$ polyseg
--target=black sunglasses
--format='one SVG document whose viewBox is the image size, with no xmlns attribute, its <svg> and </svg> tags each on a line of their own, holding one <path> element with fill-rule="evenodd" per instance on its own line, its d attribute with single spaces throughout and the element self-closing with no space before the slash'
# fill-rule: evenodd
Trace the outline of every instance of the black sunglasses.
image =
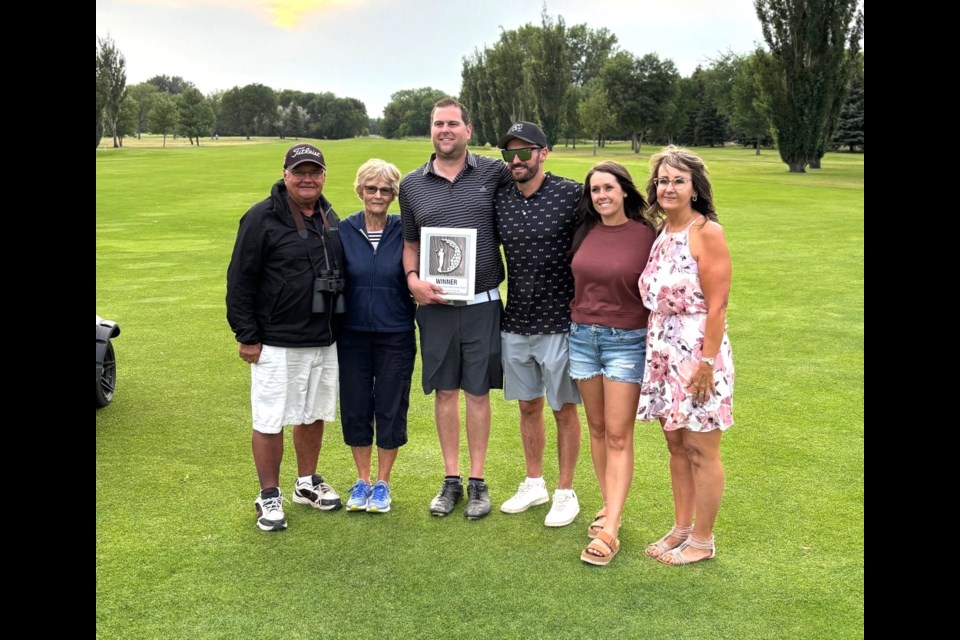
<svg viewBox="0 0 960 640">
<path fill-rule="evenodd" d="M 510 163 L 515 155 L 521 162 L 525 162 L 531 159 L 533 151 L 541 149 L 539 147 L 523 147 L 525 148 L 507 149 L 501 150 L 502 156 L 504 161 Z"/>
</svg>

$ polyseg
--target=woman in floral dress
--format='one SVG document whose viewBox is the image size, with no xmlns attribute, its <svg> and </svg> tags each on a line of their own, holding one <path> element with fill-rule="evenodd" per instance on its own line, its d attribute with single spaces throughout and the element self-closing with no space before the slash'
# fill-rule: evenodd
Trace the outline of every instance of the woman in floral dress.
<svg viewBox="0 0 960 640">
<path fill-rule="evenodd" d="M 732 425 L 732 396 L 734 376 L 732 352 L 726 330 L 725 318 L 731 279 L 731 265 L 728 247 L 714 208 L 712 190 L 703 160 L 689 151 L 670 146 L 652 157 L 648 189 L 649 211 L 662 218 L 662 226 L 639 282 L 640 295 L 650 311 L 645 368 L 638 410 L 638 420 L 660 419 L 670 454 L 670 471 L 674 501 L 675 524 L 667 534 L 647 547 L 646 553 L 666 564 L 682 565 L 715 557 L 716 551 L 713 529 L 724 489 L 724 474 L 720 456 L 721 433 Z"/>
</svg>

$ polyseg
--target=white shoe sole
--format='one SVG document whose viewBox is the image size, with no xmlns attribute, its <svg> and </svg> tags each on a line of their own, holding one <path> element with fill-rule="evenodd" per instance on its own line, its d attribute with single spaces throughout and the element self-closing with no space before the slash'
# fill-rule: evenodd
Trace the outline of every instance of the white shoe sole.
<svg viewBox="0 0 960 640">
<path fill-rule="evenodd" d="M 294 503 L 301 504 L 306 504 L 320 510 L 327 511 L 340 509 L 342 506 L 342 502 L 338 499 L 336 503 L 329 505 L 325 505 L 313 502 L 307 498 L 299 496 L 295 493 L 292 499 Z"/>
<path fill-rule="evenodd" d="M 548 517 L 543 524 L 548 527 L 561 527 L 566 526 L 573 523 L 579 513 L 579 510 L 567 519 L 563 521 L 555 521 L 551 522 Z"/>
<path fill-rule="evenodd" d="M 524 512 L 534 506 L 545 504 L 550 500 L 549 496 L 544 496 L 546 497 L 539 498 L 530 503 L 525 506 L 518 508 L 512 508 L 507 506 L 507 502 L 500 507 L 501 512 L 509 514 L 516 514 Z"/>
</svg>

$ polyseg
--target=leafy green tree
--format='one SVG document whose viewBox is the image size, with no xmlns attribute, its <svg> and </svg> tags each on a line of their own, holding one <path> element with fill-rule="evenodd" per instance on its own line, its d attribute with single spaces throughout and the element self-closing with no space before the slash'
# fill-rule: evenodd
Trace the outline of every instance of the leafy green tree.
<svg viewBox="0 0 960 640">
<path fill-rule="evenodd" d="M 470 59 L 464 59 L 460 99 L 472 111 L 474 128 L 473 135 L 475 143 L 495 145 L 514 122 L 521 120 L 537 120 L 537 94 L 531 76 L 533 68 L 533 41 L 539 38 L 539 28 L 528 24 L 518 30 L 502 31 L 498 42 L 482 51 L 477 50 Z"/>
<path fill-rule="evenodd" d="M 157 93 L 157 89 L 154 85 L 144 82 L 128 87 L 128 96 L 134 100 L 137 106 L 136 119 L 136 125 L 134 133 L 139 140 L 142 133 L 148 130 L 148 115 L 152 105 L 154 97 Z"/>
<path fill-rule="evenodd" d="M 113 139 L 113 147 L 120 147 L 117 129 L 120 110 L 126 95 L 126 79 L 125 58 L 111 38 L 108 36 L 103 38 L 97 37 L 98 102 L 102 100 L 103 113 L 107 130 L 111 132 Z"/>
<path fill-rule="evenodd" d="M 137 114 L 139 107 L 136 100 L 128 94 L 121 106 L 117 122 L 117 133 L 120 145 L 122 148 L 124 137 L 137 134 Z"/>
<path fill-rule="evenodd" d="M 562 16 L 555 19 L 548 16 L 544 8 L 541 18 L 541 25 L 536 37 L 532 39 L 529 63 L 532 85 L 536 95 L 537 113 L 539 122 L 546 136 L 549 146 L 553 146 L 560 137 L 563 111 L 570 84 L 570 57 L 566 48 L 567 44 L 566 28 Z"/>
<path fill-rule="evenodd" d="M 586 94 L 585 88 L 571 83 L 564 104 L 562 122 L 562 134 L 565 139 L 568 146 L 572 140 L 573 149 L 576 149 L 577 140 L 582 132 L 581 124 L 578 112 L 579 107 Z"/>
<path fill-rule="evenodd" d="M 190 140 L 192 145 L 195 141 L 199 147 L 201 137 L 211 135 L 214 122 L 214 115 L 208 100 L 203 96 L 199 90 L 191 86 L 187 88 L 177 96 L 179 112 L 178 127 L 179 132 Z"/>
<path fill-rule="evenodd" d="M 755 0 L 755 8 L 770 55 L 761 71 L 764 82 L 764 103 L 768 109 L 781 159 L 788 165 L 790 172 L 805 172 L 807 166 L 821 158 L 832 126 L 831 117 L 838 113 L 850 68 L 858 52 L 863 34 L 863 15 L 859 0 Z"/>
<path fill-rule="evenodd" d="M 700 102 L 697 97 L 699 86 L 698 82 L 693 78 L 680 78 L 676 84 L 674 97 L 664 105 L 659 133 L 667 144 L 693 144 L 692 139 L 683 140 L 683 132 L 689 128 L 689 134 L 692 138 L 693 130 L 690 120 L 695 120 L 700 108 Z"/>
<path fill-rule="evenodd" d="M 440 99 L 450 97 L 445 92 L 429 87 L 403 90 L 394 93 L 384 110 L 382 129 L 385 138 L 399 138 L 415 136 L 429 136 L 431 127 L 430 117 L 433 106 Z"/>
<path fill-rule="evenodd" d="M 153 100 L 153 105 L 148 116 L 150 126 L 150 130 L 154 133 L 159 133 L 163 135 L 163 146 L 165 149 L 165 143 L 167 135 L 176 131 L 178 125 L 179 115 L 178 102 L 176 97 L 166 93 L 158 93 Z"/>
<path fill-rule="evenodd" d="M 616 47 L 617 37 L 605 28 L 595 30 L 591 29 L 585 24 L 579 24 L 566 28 L 566 48 L 570 73 L 570 86 L 563 106 L 562 131 L 567 140 L 572 140 L 574 150 L 581 131 L 581 122 L 578 113 L 579 107 L 586 94 L 584 87 L 591 80 L 598 77 L 602 68 Z"/>
<path fill-rule="evenodd" d="M 771 124 L 767 116 L 768 111 L 764 106 L 761 85 L 761 64 L 758 58 L 766 53 L 755 52 L 739 59 L 736 66 L 736 71 L 731 84 L 731 101 L 732 111 L 727 114 L 738 139 L 742 144 L 753 144 L 756 155 L 760 155 L 760 145 L 770 143 Z"/>
<path fill-rule="evenodd" d="M 644 137 L 648 131 L 662 125 L 666 114 L 663 107 L 674 97 L 679 75 L 673 62 L 669 60 L 661 61 L 656 54 L 650 53 L 639 59 L 629 52 L 619 52 L 609 59 L 600 74 L 615 111 L 620 128 L 630 133 L 632 150 L 638 154 Z"/>
<path fill-rule="evenodd" d="M 616 117 L 614 113 L 610 108 L 610 101 L 603 83 L 599 77 L 587 83 L 583 90 L 584 96 L 578 107 L 578 115 L 582 129 L 590 134 L 593 141 L 593 155 L 596 155 L 597 145 L 602 141 L 604 136 L 615 123 Z"/>
<path fill-rule="evenodd" d="M 230 130 L 245 136 L 248 140 L 255 134 L 272 128 L 276 110 L 276 94 L 271 88 L 261 84 L 250 84 L 241 88 L 235 87 L 225 92 L 222 98 L 222 116 L 225 126 Z"/>
<path fill-rule="evenodd" d="M 107 99 L 108 91 L 106 75 L 102 73 L 100 46 L 99 37 L 96 48 L 96 147 L 98 147 L 102 138 L 103 130 L 104 111 Z"/>
<path fill-rule="evenodd" d="M 195 88 L 194 84 L 179 76 L 156 75 L 147 80 L 146 82 L 156 87 L 157 91 L 163 93 L 167 93 L 171 95 L 179 95 L 189 88 Z"/>
<path fill-rule="evenodd" d="M 223 129 L 222 104 L 223 91 L 216 91 L 207 95 L 207 99 L 212 111 L 214 118 L 212 130 L 217 137 Z"/>
<path fill-rule="evenodd" d="M 567 51 L 571 76 L 571 82 L 574 86 L 583 87 L 592 79 L 599 76 L 604 65 L 616 48 L 617 42 L 617 36 L 605 28 L 595 30 L 591 29 L 585 24 L 578 24 L 566 29 L 567 45 Z"/>
</svg>

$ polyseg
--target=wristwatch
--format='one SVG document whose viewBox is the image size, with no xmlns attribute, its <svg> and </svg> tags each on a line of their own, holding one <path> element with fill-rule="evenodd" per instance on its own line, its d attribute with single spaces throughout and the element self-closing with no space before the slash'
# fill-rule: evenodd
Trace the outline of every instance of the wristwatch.
<svg viewBox="0 0 960 640">
<path fill-rule="evenodd" d="M 701 357 L 700 362 L 707 364 L 708 366 L 713 367 L 715 364 L 716 357 Z"/>
</svg>

